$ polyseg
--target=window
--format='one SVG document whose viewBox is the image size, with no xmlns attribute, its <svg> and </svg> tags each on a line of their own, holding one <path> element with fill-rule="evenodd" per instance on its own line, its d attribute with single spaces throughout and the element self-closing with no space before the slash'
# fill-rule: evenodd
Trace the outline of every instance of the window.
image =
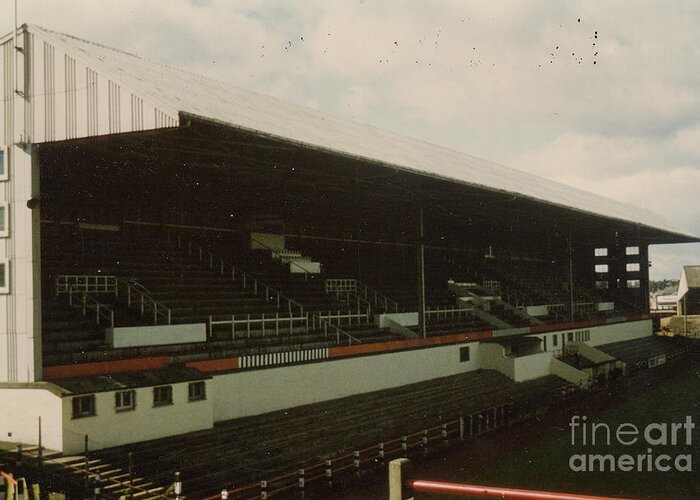
<svg viewBox="0 0 700 500">
<path fill-rule="evenodd" d="M 609 287 L 609 282 L 607 281 L 597 281 L 596 280 L 595 285 L 597 289 L 608 289 Z"/>
<path fill-rule="evenodd" d="M 206 389 L 204 380 L 197 382 L 193 382 L 189 384 L 188 389 L 188 395 L 189 401 L 195 401 L 202 400 L 206 399 Z"/>
<path fill-rule="evenodd" d="M 640 264 L 638 263 L 627 263 L 626 266 L 626 271 L 629 272 L 636 272 L 640 271 Z"/>
<path fill-rule="evenodd" d="M 639 247 L 637 246 L 628 246 L 630 247 L 626 247 L 626 255 L 639 255 Z"/>
<path fill-rule="evenodd" d="M 470 360 L 470 349 L 467 345 L 467 347 L 461 347 L 460 350 L 460 362 L 466 362 Z"/>
<path fill-rule="evenodd" d="M 640 288 L 641 286 L 641 281 L 639 280 L 627 280 L 626 285 L 627 283 L 627 288 Z"/>
<path fill-rule="evenodd" d="M 0 237 L 5 237 L 9 236 L 9 208 L 7 203 L 0 203 Z"/>
<path fill-rule="evenodd" d="M 81 418 L 96 415 L 95 395 L 89 395 L 85 396 L 77 396 L 72 399 L 72 418 Z"/>
<path fill-rule="evenodd" d="M 0 294 L 8 294 L 10 291 L 10 268 L 8 259 L 0 262 Z"/>
<path fill-rule="evenodd" d="M 557 347 L 558 345 L 558 337 L 556 334 L 552 336 L 552 341 L 553 347 Z"/>
<path fill-rule="evenodd" d="M 8 179 L 8 151 L 6 147 L 0 147 L 0 181 L 4 181 Z"/>
<path fill-rule="evenodd" d="M 160 386 L 158 387 L 154 387 L 154 393 L 153 406 L 161 406 L 168 405 L 172 404 L 172 386 Z"/>
<path fill-rule="evenodd" d="M 572 342 L 573 340 L 573 332 L 568 332 L 567 335 L 567 340 L 568 342 Z"/>
<path fill-rule="evenodd" d="M 117 412 L 124 411 L 135 410 L 135 403 L 136 395 L 134 390 L 128 390 L 126 391 L 115 392 L 115 409 Z"/>
<path fill-rule="evenodd" d="M 595 248 L 594 251 L 594 255 L 597 257 L 607 257 L 608 255 L 608 249 L 604 247 L 600 247 L 602 248 Z"/>
<path fill-rule="evenodd" d="M 607 273 L 608 271 L 608 265 L 606 264 L 599 264 L 595 265 L 595 272 L 598 273 Z"/>
</svg>

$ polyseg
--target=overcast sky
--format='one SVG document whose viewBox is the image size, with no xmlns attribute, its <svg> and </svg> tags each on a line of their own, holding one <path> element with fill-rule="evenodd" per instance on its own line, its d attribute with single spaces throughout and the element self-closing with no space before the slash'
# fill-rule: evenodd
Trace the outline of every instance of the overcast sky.
<svg viewBox="0 0 700 500">
<path fill-rule="evenodd" d="M 495 1 L 439 0 L 387 1 L 135 0 L 91 1 L 63 0 L 20 0 L 19 22 L 30 22 L 190 70 L 303 105 L 416 137 L 643 207 L 663 215 L 696 234 L 700 234 L 700 78 L 700 1 Z M 651 248 L 651 278 L 679 277 L 681 265 L 700 264 L 700 244 L 659 246 Z M 0 0 L 2 32 L 11 31 L 13 0 Z"/>
</svg>

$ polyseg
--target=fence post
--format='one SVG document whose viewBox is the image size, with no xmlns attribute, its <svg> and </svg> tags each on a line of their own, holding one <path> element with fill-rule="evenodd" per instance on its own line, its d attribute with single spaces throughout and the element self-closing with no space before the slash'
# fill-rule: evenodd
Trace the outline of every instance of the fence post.
<svg viewBox="0 0 700 500">
<path fill-rule="evenodd" d="M 180 500 L 182 497 L 181 498 L 182 488 L 182 484 L 180 476 L 180 472 L 175 472 L 175 478 L 174 487 L 173 489 L 176 496 L 176 500 Z"/>
<path fill-rule="evenodd" d="M 305 488 L 305 469 L 301 468 L 302 469 L 298 469 L 298 486 L 301 491 L 302 491 L 302 495 Z"/>
<path fill-rule="evenodd" d="M 361 463 L 360 456 L 360 451 L 354 451 L 353 456 L 354 454 L 353 464 L 355 468 L 355 472 L 358 477 L 360 476 L 360 467 Z"/>
<path fill-rule="evenodd" d="M 460 415 L 459 422 L 459 434 L 460 440 L 464 440 L 465 436 L 465 424 L 464 417 Z"/>
<path fill-rule="evenodd" d="M 393 460 L 389 463 L 389 500 L 403 500 L 412 498 L 412 495 L 407 486 L 408 480 L 412 467 L 411 460 L 404 458 Z"/>
<path fill-rule="evenodd" d="M 327 479 L 327 483 L 329 488 L 332 488 L 332 461 L 330 460 L 326 460 L 325 463 L 326 467 L 325 471 L 325 475 Z"/>
</svg>

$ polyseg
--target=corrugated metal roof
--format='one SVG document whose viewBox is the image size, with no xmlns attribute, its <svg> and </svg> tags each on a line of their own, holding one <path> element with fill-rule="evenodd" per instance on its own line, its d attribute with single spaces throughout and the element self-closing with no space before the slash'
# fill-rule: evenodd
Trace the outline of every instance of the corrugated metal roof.
<svg viewBox="0 0 700 500">
<path fill-rule="evenodd" d="M 77 38 L 30 25 L 28 31 L 47 40 L 89 66 L 141 94 L 143 98 L 167 111 L 189 115 L 213 122 L 278 138 L 314 148 L 378 162 L 400 169 L 492 190 L 516 194 L 579 211 L 647 226 L 694 239 L 696 236 L 648 210 L 626 204 L 446 148 L 376 128 L 329 116 L 318 111 L 292 104 L 218 81 Z"/>
</svg>

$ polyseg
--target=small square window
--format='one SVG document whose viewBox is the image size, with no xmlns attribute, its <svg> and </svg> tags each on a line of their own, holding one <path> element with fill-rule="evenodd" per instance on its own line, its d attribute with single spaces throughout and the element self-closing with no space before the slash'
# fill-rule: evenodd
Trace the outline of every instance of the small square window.
<svg viewBox="0 0 700 500">
<path fill-rule="evenodd" d="M 3 260 L 5 261 L 0 261 L 0 294 L 8 294 L 10 291 L 10 265 L 8 260 Z"/>
<path fill-rule="evenodd" d="M 608 289 L 609 287 L 609 282 L 607 281 L 597 281 L 596 280 L 595 285 L 597 289 Z"/>
<path fill-rule="evenodd" d="M 627 263 L 626 266 L 626 271 L 629 272 L 636 272 L 640 271 L 640 264 L 638 263 Z"/>
<path fill-rule="evenodd" d="M 470 350 L 469 346 L 465 346 L 467 347 L 461 347 L 460 350 L 460 362 L 466 362 L 470 360 Z"/>
<path fill-rule="evenodd" d="M 8 180 L 8 149 L 5 147 L 0 147 L 0 181 L 4 181 Z"/>
<path fill-rule="evenodd" d="M 602 248 L 595 248 L 594 251 L 594 255 L 597 257 L 604 257 L 608 256 L 608 249 L 604 247 L 600 247 Z"/>
<path fill-rule="evenodd" d="M 639 280 L 627 280 L 627 288 L 640 288 L 641 286 L 641 281 Z"/>
<path fill-rule="evenodd" d="M 598 264 L 596 265 L 595 266 L 595 272 L 598 273 L 607 273 L 609 268 L 607 264 Z"/>
<path fill-rule="evenodd" d="M 86 396 L 77 396 L 72 399 L 72 418 L 80 418 L 92 416 L 96 415 L 96 406 L 95 395 L 88 395 Z"/>
<path fill-rule="evenodd" d="M 9 207 L 7 203 L 0 203 L 0 237 L 9 237 Z"/>
<path fill-rule="evenodd" d="M 189 401 L 197 401 L 206 399 L 206 389 L 205 382 L 201 381 L 197 382 L 193 382 L 189 384 L 188 389 L 188 395 Z"/>
<path fill-rule="evenodd" d="M 157 387 L 154 387 L 154 393 L 153 406 L 160 406 L 169 405 L 173 403 L 172 394 L 172 386 L 161 386 Z"/>
<path fill-rule="evenodd" d="M 639 255 L 639 247 L 637 246 L 630 246 L 626 247 L 626 255 Z"/>
<path fill-rule="evenodd" d="M 126 391 L 120 391 L 115 393 L 115 409 L 117 412 L 133 410 L 135 409 L 136 395 L 134 390 L 128 390 Z"/>
</svg>

